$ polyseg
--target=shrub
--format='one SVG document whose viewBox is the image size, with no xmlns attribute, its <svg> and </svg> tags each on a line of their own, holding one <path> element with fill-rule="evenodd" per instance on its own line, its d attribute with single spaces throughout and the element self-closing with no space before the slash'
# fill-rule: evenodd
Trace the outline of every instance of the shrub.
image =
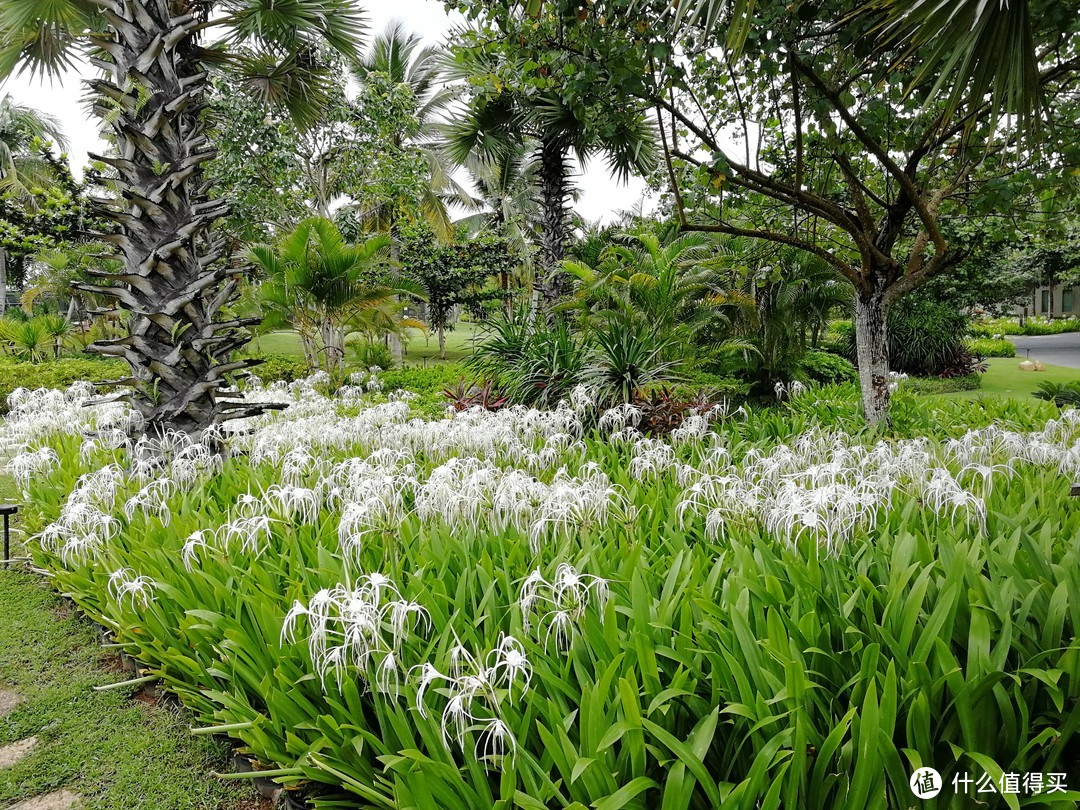
<svg viewBox="0 0 1080 810">
<path fill-rule="evenodd" d="M 962 338 L 967 332 L 967 317 L 949 305 L 917 298 L 908 297 L 893 305 L 888 318 L 890 368 L 895 371 L 921 377 L 935 377 L 948 370 L 966 366 L 968 354 Z M 856 358 L 856 334 L 854 327 L 840 330 L 844 337 L 843 355 L 854 362 Z"/>
<path fill-rule="evenodd" d="M 1036 398 L 1052 402 L 1059 408 L 1072 407 L 1080 407 L 1080 381 L 1061 383 L 1056 383 L 1044 380 L 1033 394 Z"/>
<path fill-rule="evenodd" d="M 127 363 L 119 360 L 106 360 L 87 357 L 83 358 L 64 358 L 39 364 L 0 359 L 0 413 L 7 413 L 7 397 L 17 388 L 66 388 L 79 380 L 98 383 L 116 380 L 127 376 L 130 372 Z"/>
<path fill-rule="evenodd" d="M 305 360 L 292 356 L 280 354 L 271 354 L 257 358 L 263 361 L 258 365 L 251 369 L 251 373 L 259 378 L 265 384 L 282 381 L 290 383 L 310 375 L 310 370 Z"/>
<path fill-rule="evenodd" d="M 453 386 L 444 390 L 443 394 L 449 401 L 449 405 L 458 413 L 474 407 L 478 407 L 487 411 L 498 411 L 508 403 L 508 398 L 496 392 L 491 382 L 480 385 L 463 380 Z"/>
<path fill-rule="evenodd" d="M 858 377 L 858 372 L 852 361 L 833 353 L 824 351 L 812 350 L 806 352 L 801 359 L 800 364 L 803 372 L 811 381 L 823 384 L 837 384 L 856 381 Z"/>
<path fill-rule="evenodd" d="M 377 367 L 385 371 L 395 367 L 395 361 L 391 350 L 382 343 L 373 343 L 366 341 L 362 341 L 349 344 L 352 354 L 354 363 L 366 369 Z"/>
<path fill-rule="evenodd" d="M 602 407 L 633 401 L 634 392 L 643 386 L 671 379 L 674 364 L 663 359 L 670 344 L 652 331 L 642 329 L 639 324 L 618 318 L 595 329 L 591 335 L 595 351 L 582 377 L 596 396 Z"/>
<path fill-rule="evenodd" d="M 378 376 L 385 391 L 392 392 L 400 389 L 420 394 L 437 393 L 441 396 L 442 391 L 467 376 L 467 370 L 459 364 L 435 364 L 427 366 L 407 366 L 382 372 Z"/>
<path fill-rule="evenodd" d="M 725 400 L 731 403 L 739 403 L 747 398 L 751 384 L 743 380 L 701 371 L 681 372 L 676 376 L 679 381 L 660 385 L 644 385 L 640 390 L 645 394 L 662 387 L 667 387 L 676 396 L 686 400 L 694 399 L 703 395 L 716 401 Z"/>
<path fill-rule="evenodd" d="M 987 358 L 1010 358 L 1016 356 L 1016 347 L 1012 342 L 1006 339 L 980 338 L 966 340 L 966 346 L 972 354 Z"/>
<path fill-rule="evenodd" d="M 1006 335 L 1016 335 L 1031 336 L 1050 335 L 1080 331 L 1080 318 L 1059 318 L 1054 320 L 1038 317 L 1030 317 L 1025 319 L 1023 324 L 1015 317 L 1003 317 L 999 318 L 984 319 L 974 322 L 969 328 L 969 334 L 975 337 L 990 337 Z"/>
<path fill-rule="evenodd" d="M 577 385 L 582 383 L 589 362 L 590 348 L 585 338 L 573 332 L 567 323 L 561 322 L 553 328 L 531 322 L 526 311 L 520 311 L 511 316 L 494 319 L 487 324 L 488 336 L 464 363 L 480 379 L 491 380 L 515 403 L 551 409 Z"/>
</svg>

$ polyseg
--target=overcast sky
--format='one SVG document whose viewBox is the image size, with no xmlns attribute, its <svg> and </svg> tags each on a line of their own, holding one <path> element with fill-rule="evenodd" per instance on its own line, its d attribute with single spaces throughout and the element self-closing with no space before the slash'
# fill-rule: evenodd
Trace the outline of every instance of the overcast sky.
<svg viewBox="0 0 1080 810">
<path fill-rule="evenodd" d="M 97 136 L 97 122 L 86 115 L 81 101 L 84 91 L 79 75 L 70 75 L 59 81 L 50 82 L 30 81 L 24 77 L 15 77 L 0 85 L 0 93 L 10 93 L 17 102 L 37 108 L 58 118 L 71 145 L 72 164 L 79 175 L 88 153 L 103 149 Z M 455 22 L 445 13 L 441 0 L 367 0 L 363 4 L 368 13 L 372 33 L 381 32 L 391 19 L 403 19 L 408 30 L 416 32 L 432 43 L 443 43 Z M 583 193 L 576 208 L 586 219 L 607 221 L 616 211 L 636 208 L 646 187 L 640 180 L 632 179 L 628 185 L 621 185 L 609 176 L 602 161 L 595 161 L 578 181 Z M 87 68 L 84 76 L 92 76 L 92 69 Z"/>
</svg>

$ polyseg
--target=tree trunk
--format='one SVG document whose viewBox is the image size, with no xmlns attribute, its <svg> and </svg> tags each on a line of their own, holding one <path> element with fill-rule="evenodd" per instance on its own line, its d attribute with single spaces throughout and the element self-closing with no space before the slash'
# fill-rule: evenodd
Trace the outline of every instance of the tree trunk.
<svg viewBox="0 0 1080 810">
<path fill-rule="evenodd" d="M 439 357 L 442 361 L 446 359 L 446 347 L 445 328 L 441 326 L 437 330 L 439 350 Z"/>
<path fill-rule="evenodd" d="M 874 284 L 871 290 L 857 290 L 855 300 L 855 329 L 859 377 L 865 418 L 872 425 L 888 422 L 890 397 L 887 318 L 888 304 L 884 284 Z"/>
<path fill-rule="evenodd" d="M 397 226 L 395 222 L 391 222 L 390 229 L 390 257 L 391 265 L 396 269 L 399 265 L 401 261 L 401 245 L 397 237 Z M 402 348 L 402 336 L 394 330 L 390 335 L 390 354 L 393 358 L 395 364 L 401 366 L 403 357 Z M 395 296 L 393 300 L 401 300 Z"/>
<path fill-rule="evenodd" d="M 568 202 L 571 192 L 570 176 L 571 170 L 565 148 L 557 138 L 548 138 L 542 142 L 539 152 L 539 174 L 543 225 L 540 235 L 540 249 L 539 262 L 534 281 L 535 300 L 549 323 L 553 318 L 555 305 L 566 292 L 567 276 L 561 269 L 570 230 Z"/>
<path fill-rule="evenodd" d="M 198 46 L 199 14 L 173 17 L 171 0 L 117 0 L 100 11 L 112 34 L 98 44 L 109 54 L 109 78 L 87 82 L 108 111 L 116 155 L 91 157 L 114 168 L 116 199 L 97 201 L 96 212 L 113 226 L 100 237 L 113 245 L 125 268 L 117 274 L 91 270 L 91 275 L 111 280 L 114 284 L 79 284 L 80 288 L 101 295 L 113 303 L 112 312 L 121 309 L 129 313 L 127 336 L 93 343 L 90 352 L 126 359 L 131 368 L 132 403 L 142 414 L 151 433 L 174 429 L 197 435 L 214 422 L 263 412 L 267 406 L 237 402 L 238 396 L 222 393 L 227 374 L 257 365 L 257 360 L 230 361 L 231 354 L 250 339 L 242 328 L 259 322 L 258 318 L 217 319 L 221 309 L 237 296 L 235 272 L 220 261 L 226 251 L 226 240 L 212 235 L 212 225 L 225 214 L 228 204 L 210 199 L 203 166 L 215 156 L 202 117 L 209 80 Z"/>
<path fill-rule="evenodd" d="M 5 248 L 0 248 L 0 317 L 6 313 L 7 299 L 7 252 Z"/>
</svg>

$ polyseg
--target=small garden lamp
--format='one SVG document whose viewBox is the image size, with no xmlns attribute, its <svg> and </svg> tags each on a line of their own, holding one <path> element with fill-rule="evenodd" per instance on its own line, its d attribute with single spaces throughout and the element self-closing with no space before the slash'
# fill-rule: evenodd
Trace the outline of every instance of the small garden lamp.
<svg viewBox="0 0 1080 810">
<path fill-rule="evenodd" d="M 18 505 L 11 503 L 0 504 L 0 512 L 3 516 L 4 548 L 4 556 L 3 560 L 6 564 L 10 559 L 10 517 L 18 512 Z"/>
</svg>

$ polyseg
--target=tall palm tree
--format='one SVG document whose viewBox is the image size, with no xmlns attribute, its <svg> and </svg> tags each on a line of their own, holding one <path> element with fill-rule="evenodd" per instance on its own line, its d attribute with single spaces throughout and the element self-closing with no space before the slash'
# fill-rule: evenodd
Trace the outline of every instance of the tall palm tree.
<svg viewBox="0 0 1080 810">
<path fill-rule="evenodd" d="M 496 163 L 523 144 L 533 143 L 541 214 L 539 264 L 534 283 L 539 302 L 550 317 L 557 302 L 567 291 L 567 281 L 561 267 L 571 235 L 571 198 L 573 194 L 574 157 L 583 166 L 593 157 L 604 156 L 613 175 L 625 179 L 630 173 L 651 171 L 657 163 L 654 127 L 646 115 L 628 111 L 600 132 L 556 92 L 529 94 L 506 89 L 496 94 L 479 94 L 473 97 L 446 127 L 446 152 L 459 166 L 476 157 Z M 490 56 L 473 49 L 459 54 L 460 58 L 450 77 L 466 82 L 472 76 L 493 74 Z"/>
<path fill-rule="evenodd" d="M 393 20 L 375 40 L 363 57 L 353 68 L 353 77 L 361 84 L 377 76 L 385 77 L 392 85 L 407 85 L 415 100 L 416 135 L 412 137 L 397 132 L 389 146 L 398 150 L 410 146 L 419 150 L 427 165 L 428 174 L 419 199 L 408 196 L 382 200 L 374 207 L 356 211 L 365 230 L 384 231 L 391 235 L 391 259 L 397 263 L 400 255 L 399 227 L 402 222 L 424 222 L 441 239 L 450 240 L 453 229 L 448 204 L 454 200 L 464 203 L 469 200 L 468 194 L 454 179 L 452 170 L 438 146 L 437 134 L 440 120 L 457 94 L 457 90 L 445 83 L 446 52 L 439 46 L 423 46 L 420 35 L 407 32 L 402 21 Z M 391 351 L 395 359 L 400 361 L 402 353 L 399 331 L 390 332 Z"/>
<path fill-rule="evenodd" d="M 204 108 L 212 70 L 234 70 L 249 90 L 266 101 L 282 105 L 302 121 L 311 121 L 318 111 L 326 74 L 319 57 L 325 48 L 354 59 L 365 27 L 357 0 L 292 0 L 285 4 L 261 0 L 0 0 L 0 79 L 22 68 L 34 73 L 58 75 L 71 66 L 74 52 L 89 49 L 103 76 L 88 83 L 96 99 L 96 110 L 115 148 L 113 155 L 97 158 L 112 169 L 115 197 L 97 203 L 97 213 L 111 226 L 104 236 L 125 264 L 121 273 L 96 272 L 113 283 L 85 285 L 128 313 L 129 335 L 91 344 L 92 352 L 125 358 L 133 371 L 127 398 L 140 410 L 152 432 L 171 428 L 198 434 L 215 421 L 261 412 L 262 406 L 243 404 L 224 391 L 226 374 L 255 364 L 250 360 L 231 361 L 232 352 L 249 340 L 244 328 L 252 319 L 223 319 L 219 314 L 236 293 L 235 271 L 221 263 L 225 245 L 212 234 L 212 225 L 226 213 L 227 203 L 211 198 L 202 167 L 216 154 L 205 134 Z"/>
</svg>

